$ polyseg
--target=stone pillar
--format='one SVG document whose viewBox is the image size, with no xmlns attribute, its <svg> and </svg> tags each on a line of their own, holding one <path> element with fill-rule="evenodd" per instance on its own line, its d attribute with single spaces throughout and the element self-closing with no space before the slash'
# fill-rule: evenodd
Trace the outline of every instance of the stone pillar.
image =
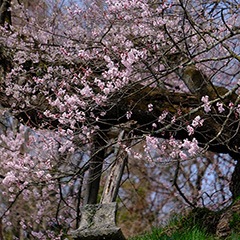
<svg viewBox="0 0 240 240">
<path fill-rule="evenodd" d="M 81 210 L 82 215 L 81 218 L 80 227 L 76 231 L 72 232 L 72 235 L 75 240 L 126 240 L 120 228 L 116 226 L 116 217 L 117 205 L 116 201 L 111 203 L 101 204 L 88 204 L 82 207 Z"/>
</svg>

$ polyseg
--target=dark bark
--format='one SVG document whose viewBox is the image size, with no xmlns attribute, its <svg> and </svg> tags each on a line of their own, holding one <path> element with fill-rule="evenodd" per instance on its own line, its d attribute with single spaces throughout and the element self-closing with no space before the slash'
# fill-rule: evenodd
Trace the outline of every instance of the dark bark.
<svg viewBox="0 0 240 240">
<path fill-rule="evenodd" d="M 11 68 L 12 66 L 10 53 L 9 55 L 8 53 L 4 47 L 0 44 L 0 71 L 2 68 L 3 72 L 8 72 Z"/>
<path fill-rule="evenodd" d="M 234 171 L 232 175 L 230 186 L 230 191 L 232 192 L 232 196 L 233 200 L 237 199 L 240 195 L 240 161 L 237 161 L 237 163 L 235 167 Z"/>
<path fill-rule="evenodd" d="M 9 9 L 7 8 L 9 8 L 11 4 L 11 0 L 0 0 L 0 25 L 4 25 L 6 21 L 10 26 L 12 24 L 11 19 L 11 12 L 7 10 Z"/>
<path fill-rule="evenodd" d="M 96 204 L 97 202 L 99 188 L 101 175 L 102 171 L 102 165 L 103 163 L 105 150 L 104 149 L 105 142 L 102 137 L 99 135 L 95 137 L 92 149 L 92 153 L 93 155 L 91 160 L 90 161 L 89 166 L 90 164 L 89 172 L 87 180 L 87 184 L 85 192 L 83 205 L 90 204 Z"/>
<path fill-rule="evenodd" d="M 4 240 L 3 229 L 2 219 L 0 217 L 0 240 Z"/>
</svg>

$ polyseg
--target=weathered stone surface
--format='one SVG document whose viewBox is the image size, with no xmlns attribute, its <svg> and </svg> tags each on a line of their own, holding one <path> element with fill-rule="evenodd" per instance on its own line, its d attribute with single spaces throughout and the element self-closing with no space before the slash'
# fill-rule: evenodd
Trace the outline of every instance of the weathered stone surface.
<svg viewBox="0 0 240 240">
<path fill-rule="evenodd" d="M 82 217 L 81 218 L 80 227 L 76 231 L 72 232 L 73 238 L 77 240 L 99 240 L 103 239 L 108 240 L 124 240 L 125 238 L 120 228 L 116 226 L 116 215 L 117 205 L 114 201 L 114 203 L 100 204 L 89 204 L 81 208 Z"/>
<path fill-rule="evenodd" d="M 118 240 L 125 240 L 125 238 L 120 228 L 116 227 L 114 228 L 100 229 L 90 230 L 92 229 L 80 230 L 75 231 L 72 235 L 74 239 L 79 240 Z"/>
</svg>

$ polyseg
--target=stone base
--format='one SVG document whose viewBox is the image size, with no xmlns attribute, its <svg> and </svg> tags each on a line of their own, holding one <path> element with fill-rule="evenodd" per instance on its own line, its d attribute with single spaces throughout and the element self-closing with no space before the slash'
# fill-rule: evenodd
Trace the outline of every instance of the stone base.
<svg viewBox="0 0 240 240">
<path fill-rule="evenodd" d="M 87 230 L 89 229 L 83 230 L 79 229 L 77 230 L 72 233 L 72 237 L 77 240 L 116 240 L 125 240 L 125 238 L 120 228 L 116 227 L 114 228 L 99 229 L 91 230 Z"/>
<path fill-rule="evenodd" d="M 75 231 L 72 232 L 72 237 L 77 240 L 126 240 L 120 228 L 116 226 L 116 215 L 117 205 L 114 201 L 114 203 L 100 204 L 90 204 L 83 207 L 81 209 L 82 216 L 81 217 L 80 227 Z"/>
</svg>

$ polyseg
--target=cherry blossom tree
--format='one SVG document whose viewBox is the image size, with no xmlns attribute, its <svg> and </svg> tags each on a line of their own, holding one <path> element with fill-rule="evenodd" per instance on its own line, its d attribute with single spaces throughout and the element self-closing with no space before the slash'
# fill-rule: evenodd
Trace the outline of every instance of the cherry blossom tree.
<svg viewBox="0 0 240 240">
<path fill-rule="evenodd" d="M 1 151 L 1 198 L 2 206 L 1 218 L 7 233 L 10 228 L 22 230 L 11 232 L 21 239 L 63 239 L 69 229 L 77 228 L 79 224 L 81 205 L 97 203 L 101 177 L 110 166 L 110 160 L 116 145 L 129 156 L 129 165 L 134 161 L 157 167 L 169 162 L 174 174 L 167 175 L 172 180 L 172 187 L 163 181 L 167 176 L 162 174 L 158 182 L 166 192 L 175 189 L 172 195 L 178 194 L 178 198 L 191 207 L 208 205 L 217 209 L 240 196 L 239 127 L 240 106 L 239 101 L 239 1 L 187 1 L 183 0 L 165 1 L 131 0 L 85 1 L 78 4 L 73 1 L 69 4 L 63 5 L 64 1 L 50 1 L 43 3 L 42 7 L 45 18 L 38 15 L 39 9 L 16 2 L 1 0 L 0 5 L 1 42 L 0 47 L 0 98 L 2 122 L 0 143 Z M 217 201 L 203 190 L 207 174 L 212 172 L 218 176 L 221 192 Z M 230 183 L 231 197 L 222 186 Z M 189 183 L 185 190 L 178 183 Z M 198 170 L 194 177 L 189 173 L 194 172 L 194 168 Z M 192 197 L 187 194 L 188 188 L 192 190 Z M 124 138 L 119 139 L 119 134 L 124 131 Z M 229 170 L 223 171 L 220 166 L 223 166 Z M 23 202 L 26 207 L 20 208 Z M 149 176 L 147 169 L 144 174 Z"/>
</svg>

